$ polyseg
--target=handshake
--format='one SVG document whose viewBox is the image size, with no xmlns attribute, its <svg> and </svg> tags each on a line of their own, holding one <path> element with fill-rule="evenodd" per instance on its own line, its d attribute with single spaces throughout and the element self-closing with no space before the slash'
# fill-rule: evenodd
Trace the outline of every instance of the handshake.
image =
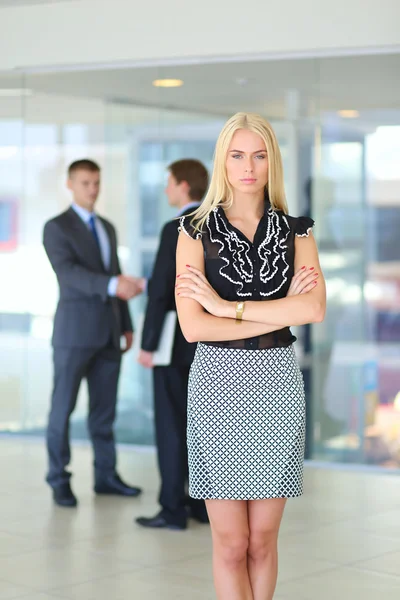
<svg viewBox="0 0 400 600">
<path fill-rule="evenodd" d="M 140 278 L 122 275 L 118 276 L 118 282 L 116 292 L 117 297 L 123 300 L 128 300 L 140 294 L 144 291 L 146 284 L 145 278 Z"/>
</svg>

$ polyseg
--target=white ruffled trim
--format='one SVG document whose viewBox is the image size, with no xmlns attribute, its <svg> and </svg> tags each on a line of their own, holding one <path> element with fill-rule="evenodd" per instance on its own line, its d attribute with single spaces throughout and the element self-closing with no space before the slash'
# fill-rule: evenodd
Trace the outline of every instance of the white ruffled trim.
<svg viewBox="0 0 400 600">
<path fill-rule="evenodd" d="M 265 238 L 258 250 L 258 254 L 263 261 L 263 264 L 260 270 L 260 278 L 263 283 L 267 283 L 278 275 L 282 276 L 282 281 L 274 289 L 267 292 L 260 291 L 260 296 L 267 297 L 276 293 L 287 283 L 288 279 L 286 275 L 289 269 L 289 265 L 286 260 L 287 240 L 290 233 L 290 227 L 285 216 L 281 217 L 278 213 L 270 208 L 268 211 L 268 224 Z M 286 235 L 280 224 L 280 218 L 286 227 Z M 261 249 L 266 245 L 264 256 L 261 255 Z M 271 253 L 276 254 L 271 261 Z"/>
<path fill-rule="evenodd" d="M 304 234 L 299 234 L 295 233 L 295 236 L 298 237 L 309 237 L 311 230 L 312 232 L 313 227 L 312 226 L 308 228 Z"/>
<path fill-rule="evenodd" d="M 253 264 L 249 256 L 250 246 L 246 240 L 240 238 L 234 230 L 228 229 L 226 224 L 219 211 L 217 206 L 209 216 L 206 223 L 211 241 L 220 245 L 218 253 L 224 264 L 219 271 L 220 275 L 239 287 L 236 294 L 240 297 L 252 297 L 252 291 L 244 292 L 243 288 L 245 284 L 252 285 L 254 273 Z M 286 260 L 287 240 L 290 233 L 290 227 L 285 216 L 281 216 L 275 211 L 269 208 L 267 230 L 265 238 L 258 248 L 257 252 L 262 263 L 260 270 L 260 281 L 265 284 L 272 280 L 277 278 L 277 286 L 267 292 L 260 291 L 260 296 L 267 297 L 279 291 L 288 282 L 287 273 L 290 267 Z M 224 272 L 231 265 L 238 277 L 234 279 Z M 217 231 L 223 239 L 214 236 L 213 231 Z M 225 252 L 225 245 L 230 250 Z"/>
<path fill-rule="evenodd" d="M 198 240 L 202 238 L 202 233 L 197 231 L 195 239 L 188 231 L 187 231 L 184 224 L 185 224 L 185 216 L 182 216 L 179 221 L 180 223 L 179 227 L 178 228 L 178 232 L 183 232 L 189 237 L 192 239 L 194 239 Z"/>
<path fill-rule="evenodd" d="M 248 255 L 251 246 L 245 240 L 241 240 L 235 232 L 228 229 L 219 212 L 219 208 L 217 206 L 209 216 L 206 222 L 211 242 L 221 245 L 218 253 L 220 257 L 225 263 L 219 271 L 220 275 L 235 285 L 239 286 L 237 292 L 238 296 L 245 297 L 252 297 L 252 292 L 243 292 L 244 283 L 252 284 L 253 278 L 253 265 Z M 223 271 L 231 264 L 229 258 L 223 255 L 225 245 L 223 241 L 213 236 L 212 227 L 210 227 L 210 219 L 212 214 L 213 220 L 216 230 L 225 240 L 232 257 L 232 266 L 240 279 L 234 280 Z"/>
</svg>

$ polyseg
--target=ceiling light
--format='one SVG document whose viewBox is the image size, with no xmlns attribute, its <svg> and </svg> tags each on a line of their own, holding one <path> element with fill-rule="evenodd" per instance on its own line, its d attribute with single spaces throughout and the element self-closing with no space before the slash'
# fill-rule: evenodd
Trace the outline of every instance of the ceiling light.
<svg viewBox="0 0 400 600">
<path fill-rule="evenodd" d="M 0 97 L 12 97 L 25 96 L 29 96 L 33 94 L 32 90 L 24 88 L 0 88 Z"/>
<path fill-rule="evenodd" d="M 184 82 L 182 80 L 178 79 L 158 79 L 153 81 L 153 86 L 158 87 L 170 88 L 173 87 L 180 87 L 182 86 Z"/>
<path fill-rule="evenodd" d="M 338 115 L 342 117 L 343 118 L 357 118 L 359 117 L 359 113 L 357 110 L 349 109 L 338 110 Z"/>
</svg>

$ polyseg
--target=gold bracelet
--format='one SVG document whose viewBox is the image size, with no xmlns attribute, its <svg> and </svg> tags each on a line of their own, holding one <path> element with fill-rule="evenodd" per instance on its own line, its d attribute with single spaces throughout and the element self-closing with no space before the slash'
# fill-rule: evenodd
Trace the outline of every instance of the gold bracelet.
<svg viewBox="0 0 400 600">
<path fill-rule="evenodd" d="M 245 302 L 243 301 L 237 301 L 236 304 L 236 321 L 237 323 L 241 323 L 245 306 Z"/>
</svg>

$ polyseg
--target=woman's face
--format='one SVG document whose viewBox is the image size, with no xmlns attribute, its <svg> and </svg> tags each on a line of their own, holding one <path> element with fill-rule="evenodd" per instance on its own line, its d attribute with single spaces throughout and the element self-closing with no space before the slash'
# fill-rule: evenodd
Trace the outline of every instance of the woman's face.
<svg viewBox="0 0 400 600">
<path fill-rule="evenodd" d="M 255 133 L 244 129 L 239 129 L 234 135 L 231 141 L 228 151 L 226 161 L 227 178 L 232 187 L 236 190 L 253 194 L 265 189 L 268 181 L 268 158 L 265 144 L 261 137 Z"/>
</svg>

